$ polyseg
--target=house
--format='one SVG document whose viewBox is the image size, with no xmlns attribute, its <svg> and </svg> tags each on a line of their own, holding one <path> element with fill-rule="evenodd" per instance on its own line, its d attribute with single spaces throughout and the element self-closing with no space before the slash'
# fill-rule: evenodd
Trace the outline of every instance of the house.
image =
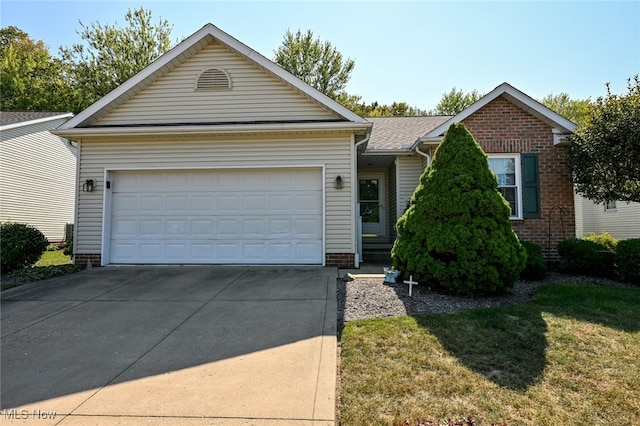
<svg viewBox="0 0 640 426">
<path fill-rule="evenodd" d="M 521 240 L 531 241 L 541 245 L 547 260 L 557 260 L 557 242 L 575 235 L 575 221 L 572 178 L 568 165 L 568 136 L 576 129 L 574 124 L 510 85 L 503 83 L 457 115 L 449 117 L 416 117 L 372 119 L 374 125 L 367 149 L 361 154 L 358 170 L 359 183 L 362 188 L 372 185 L 366 180 L 372 177 L 379 179 L 381 199 L 378 210 L 371 213 L 371 205 L 360 206 L 363 217 L 363 248 L 390 247 L 395 238 L 393 225 L 404 211 L 422 172 L 428 164 L 449 126 L 461 121 L 487 154 L 490 167 L 499 180 L 499 190 L 512 207 L 511 224 Z M 361 189 L 359 202 L 363 203 L 362 195 L 368 192 Z M 402 135 L 399 128 L 405 129 Z"/>
<path fill-rule="evenodd" d="M 522 238 L 550 245 L 574 231 L 572 184 L 566 161 L 566 138 L 574 125 L 505 83 L 456 117 L 361 118 L 210 23 L 109 94 L 53 132 L 77 143 L 79 156 L 78 203 L 76 223 L 75 262 L 99 264 L 305 264 L 358 266 L 365 248 L 390 248 L 394 238 L 394 225 L 418 183 L 418 179 L 450 123 L 462 120 L 492 157 L 491 163 L 501 179 L 501 191 L 512 201 L 514 226 Z"/>
<path fill-rule="evenodd" d="M 581 196 L 577 193 L 575 197 L 576 211 L 576 236 L 579 238 L 588 233 L 593 233 L 600 234 L 607 232 L 615 238 L 620 239 L 640 238 L 640 203 L 636 202 L 612 201 L 605 203 L 596 203 Z"/>
<path fill-rule="evenodd" d="M 0 117 L 0 222 L 9 221 L 31 225 L 41 231 L 50 242 L 64 242 L 67 237 L 67 224 L 74 223 L 76 170 L 76 149 L 68 141 L 49 132 L 67 121 L 74 114 L 57 112 L 34 112 L 30 111 L 10 112 L 2 111 Z"/>
</svg>

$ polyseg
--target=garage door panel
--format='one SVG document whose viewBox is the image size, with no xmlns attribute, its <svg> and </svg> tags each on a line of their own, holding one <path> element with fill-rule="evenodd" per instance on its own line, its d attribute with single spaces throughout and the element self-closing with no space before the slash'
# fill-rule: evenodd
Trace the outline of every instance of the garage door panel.
<svg viewBox="0 0 640 426">
<path fill-rule="evenodd" d="M 163 214 L 165 210 L 165 204 L 163 196 L 141 196 L 139 199 L 139 212 L 143 214 Z"/>
<path fill-rule="evenodd" d="M 224 215 L 228 214 L 235 215 L 239 215 L 243 213 L 243 201 L 241 196 L 234 194 L 227 195 L 218 195 L 217 206 L 216 213 Z"/>
<path fill-rule="evenodd" d="M 110 263 L 307 263 L 317 264 L 322 262 L 322 174 L 320 169 L 301 170 L 227 170 L 114 172 L 112 182 Z"/>
<path fill-rule="evenodd" d="M 166 207 L 165 214 L 171 215 L 178 214 L 190 214 L 190 207 L 189 196 L 182 195 L 176 196 L 177 195 L 166 196 L 165 203 Z"/>
<path fill-rule="evenodd" d="M 162 220 L 154 219 L 146 219 L 142 220 L 139 220 L 136 227 L 139 233 L 138 235 L 143 239 L 155 238 L 159 238 L 163 235 L 164 225 Z"/>
<path fill-rule="evenodd" d="M 211 219 L 195 219 L 190 221 L 191 229 L 191 235 L 200 238 L 213 238 L 216 233 L 215 222 Z"/>
<path fill-rule="evenodd" d="M 192 214 L 211 214 L 216 211 L 216 205 L 217 207 L 216 198 L 212 195 L 194 195 L 190 197 L 190 206 Z"/>
<path fill-rule="evenodd" d="M 135 238 L 138 233 L 138 222 L 135 220 L 120 219 L 112 222 L 112 238 L 122 239 Z"/>
</svg>

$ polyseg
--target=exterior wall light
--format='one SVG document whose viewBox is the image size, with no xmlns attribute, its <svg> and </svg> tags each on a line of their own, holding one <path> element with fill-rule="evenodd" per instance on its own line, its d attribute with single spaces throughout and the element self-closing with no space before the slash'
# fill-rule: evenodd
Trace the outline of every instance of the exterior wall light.
<svg viewBox="0 0 640 426">
<path fill-rule="evenodd" d="M 84 182 L 83 187 L 83 191 L 86 192 L 93 192 L 94 186 L 94 180 L 92 179 L 88 179 Z"/>
<path fill-rule="evenodd" d="M 337 189 L 342 189 L 343 187 L 343 178 L 339 175 L 335 177 L 334 184 L 334 188 Z"/>
</svg>

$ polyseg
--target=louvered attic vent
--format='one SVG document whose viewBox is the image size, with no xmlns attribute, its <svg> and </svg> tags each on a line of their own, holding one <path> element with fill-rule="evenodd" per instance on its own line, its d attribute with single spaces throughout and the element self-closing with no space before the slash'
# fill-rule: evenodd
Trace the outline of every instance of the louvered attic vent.
<svg viewBox="0 0 640 426">
<path fill-rule="evenodd" d="M 224 70 L 217 68 L 209 68 L 202 72 L 198 77 L 196 83 L 196 89 L 231 89 L 231 81 L 229 76 Z"/>
</svg>

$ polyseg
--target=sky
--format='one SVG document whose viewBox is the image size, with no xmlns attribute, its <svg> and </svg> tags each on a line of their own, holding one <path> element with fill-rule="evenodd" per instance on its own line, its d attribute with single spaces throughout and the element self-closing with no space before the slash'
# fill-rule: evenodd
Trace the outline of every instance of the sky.
<svg viewBox="0 0 640 426">
<path fill-rule="evenodd" d="M 153 21 L 166 18 L 173 26 L 172 39 L 178 41 L 194 33 L 207 23 L 211 23 L 271 60 L 286 31 L 311 30 L 317 38 L 329 42 L 346 57 L 355 60 L 355 67 L 346 89 L 348 93 L 360 95 L 365 103 L 376 101 L 382 104 L 404 102 L 421 109 L 433 109 L 442 96 L 454 87 L 466 93 L 475 90 L 485 94 L 505 81 L 537 100 L 550 94 L 568 93 L 573 99 L 597 98 L 606 94 L 605 84 L 609 81 L 613 93 L 626 93 L 628 78 L 640 73 L 640 0 L 614 1 L 353 1 L 152 1 L 62 1 L 0 0 L 0 23 L 2 27 L 15 26 L 28 33 L 31 38 L 44 41 L 55 55 L 60 47 L 81 43 L 79 21 L 125 26 L 124 16 L 127 10 L 142 7 L 152 11 Z"/>
</svg>

